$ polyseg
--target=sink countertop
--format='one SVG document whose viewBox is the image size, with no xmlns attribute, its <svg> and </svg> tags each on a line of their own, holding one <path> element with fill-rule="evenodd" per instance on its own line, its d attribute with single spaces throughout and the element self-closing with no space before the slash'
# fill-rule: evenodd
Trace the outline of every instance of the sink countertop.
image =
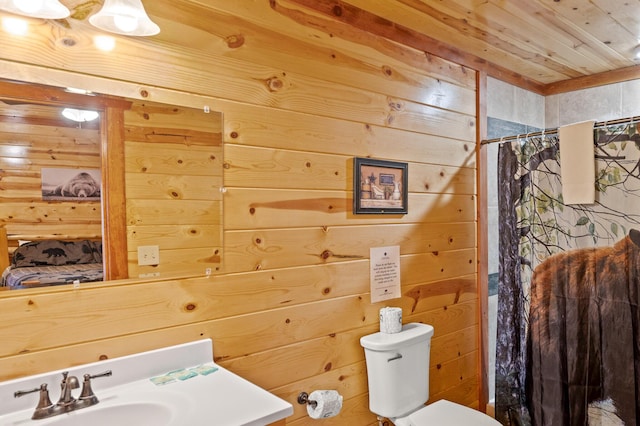
<svg viewBox="0 0 640 426">
<path fill-rule="evenodd" d="M 8 381 L 0 382 L 0 424 L 4 426 L 15 425 L 64 425 L 63 419 L 81 416 L 91 410 L 107 410 L 111 407 L 155 401 L 171 407 L 173 417 L 167 424 L 178 426 L 185 424 L 193 425 L 240 426 L 259 426 L 269 424 L 293 415 L 293 407 L 289 403 L 218 365 L 212 362 L 213 357 L 211 339 L 205 339 L 200 341 L 71 368 Z M 39 387 L 41 383 L 48 383 L 51 401 L 55 403 L 58 399 L 62 370 L 81 379 L 84 373 L 97 374 L 110 369 L 114 372 L 112 376 L 92 380 L 92 387 L 100 403 L 91 407 L 41 420 L 30 420 L 38 399 L 38 393 L 17 398 L 12 395 L 15 391 Z M 203 365 L 217 366 L 218 370 L 205 376 L 199 375 L 183 381 L 179 380 L 162 385 L 153 384 L 149 379 L 175 370 Z M 78 397 L 81 389 L 76 389 L 73 396 Z"/>
</svg>

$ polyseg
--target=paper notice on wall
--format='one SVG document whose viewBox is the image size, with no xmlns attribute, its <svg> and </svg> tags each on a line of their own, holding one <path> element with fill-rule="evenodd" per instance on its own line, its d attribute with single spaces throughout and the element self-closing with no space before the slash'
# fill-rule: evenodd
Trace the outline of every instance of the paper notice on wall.
<svg viewBox="0 0 640 426">
<path fill-rule="evenodd" d="M 371 303 L 374 303 L 390 299 L 401 297 L 400 268 L 400 246 L 390 246 L 388 247 L 370 248 L 370 283 Z"/>
</svg>

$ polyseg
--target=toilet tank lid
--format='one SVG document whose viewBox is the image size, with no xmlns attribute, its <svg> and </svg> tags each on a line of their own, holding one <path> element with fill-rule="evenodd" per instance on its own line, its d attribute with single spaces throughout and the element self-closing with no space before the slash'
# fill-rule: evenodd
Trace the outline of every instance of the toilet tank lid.
<svg viewBox="0 0 640 426">
<path fill-rule="evenodd" d="M 364 336 L 360 340 L 361 347 L 377 351 L 382 351 L 391 350 L 410 345 L 417 342 L 430 339 L 434 332 L 433 326 L 427 324 L 417 323 L 409 323 L 402 326 L 401 332 L 395 333 L 385 333 L 379 332 Z"/>
</svg>

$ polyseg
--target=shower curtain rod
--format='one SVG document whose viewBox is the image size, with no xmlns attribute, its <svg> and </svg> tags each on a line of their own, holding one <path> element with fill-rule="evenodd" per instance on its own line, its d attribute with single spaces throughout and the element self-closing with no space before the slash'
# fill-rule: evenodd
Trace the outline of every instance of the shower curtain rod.
<svg viewBox="0 0 640 426">
<path fill-rule="evenodd" d="M 532 137 L 557 134 L 558 128 L 552 129 L 547 129 L 540 131 L 525 133 L 503 137 L 483 140 L 481 141 L 481 145 L 499 142 L 506 142 L 516 140 L 523 136 L 527 138 Z M 600 128 L 609 126 L 613 125 L 624 124 L 631 124 L 640 121 L 640 116 L 634 116 L 627 118 L 597 122 L 594 124 L 594 128 Z"/>
</svg>

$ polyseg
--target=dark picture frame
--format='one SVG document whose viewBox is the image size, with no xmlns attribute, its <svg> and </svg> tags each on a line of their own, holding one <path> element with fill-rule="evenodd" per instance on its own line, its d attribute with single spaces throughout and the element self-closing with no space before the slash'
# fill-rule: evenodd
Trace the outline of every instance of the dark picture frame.
<svg viewBox="0 0 640 426">
<path fill-rule="evenodd" d="M 408 214 L 408 163 L 367 158 L 354 157 L 354 181 L 353 214 Z"/>
</svg>

